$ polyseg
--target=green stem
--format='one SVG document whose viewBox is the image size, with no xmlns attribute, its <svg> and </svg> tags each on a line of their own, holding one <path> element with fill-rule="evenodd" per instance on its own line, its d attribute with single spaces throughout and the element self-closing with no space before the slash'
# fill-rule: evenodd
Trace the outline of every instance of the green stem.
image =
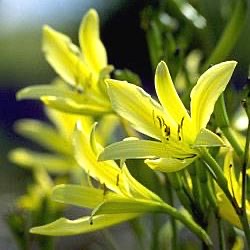
<svg viewBox="0 0 250 250">
<path fill-rule="evenodd" d="M 114 240 L 111 233 L 106 229 L 101 231 L 103 232 L 102 233 L 105 239 L 109 246 L 109 249 L 112 250 L 118 250 L 119 248 L 115 241 Z"/>
<path fill-rule="evenodd" d="M 171 242 L 172 244 L 172 248 L 170 249 L 174 250 L 178 250 L 179 248 L 178 240 L 177 223 L 175 219 L 176 218 L 171 217 L 170 219 L 172 230 L 172 238 Z M 170 206 L 171 204 L 174 208 L 174 201 L 173 192 L 172 188 L 167 188 L 167 193 Z"/>
<path fill-rule="evenodd" d="M 244 154 L 244 152 L 241 146 L 238 142 L 231 128 L 230 129 L 230 124 L 226 109 L 225 104 L 223 93 L 219 98 L 216 104 L 215 108 L 215 112 L 216 122 L 217 124 L 220 128 L 225 136 L 232 146 L 239 157 L 242 158 Z"/>
<path fill-rule="evenodd" d="M 245 234 L 247 241 L 249 247 L 250 245 L 250 230 L 247 216 L 246 207 L 246 201 L 247 197 L 246 196 L 247 180 L 247 174 L 246 174 L 248 162 L 249 160 L 249 155 L 250 135 L 250 112 L 248 104 L 249 104 L 247 100 L 245 100 L 243 104 L 244 107 L 246 111 L 248 118 L 248 126 L 246 139 L 244 156 L 243 160 L 242 171 L 242 194 L 241 207 L 242 211 L 241 222 L 243 226 L 245 233 Z"/>
<path fill-rule="evenodd" d="M 192 212 L 192 206 L 191 202 L 189 198 L 186 194 L 184 190 L 184 188 L 180 177 L 178 173 L 174 172 L 172 173 L 168 173 L 167 177 L 171 185 L 175 191 L 180 201 L 186 210 L 187 209 L 191 214 Z"/>
<path fill-rule="evenodd" d="M 237 212 L 238 215 L 240 210 L 240 209 L 235 199 L 231 194 L 228 188 L 228 186 L 227 179 L 226 179 L 222 170 L 218 164 L 215 160 L 206 149 L 200 148 L 200 152 L 202 160 L 206 163 L 208 168 L 211 168 L 210 171 L 212 170 L 213 174 L 212 176 L 213 176 L 219 186 L 223 191 L 233 206 Z"/>
<path fill-rule="evenodd" d="M 140 247 L 140 249 L 145 249 L 145 230 L 141 222 L 141 218 L 136 218 L 130 221 L 129 222 L 130 225 L 132 230 L 133 230 L 134 234 L 137 239 L 138 243 Z"/>
<path fill-rule="evenodd" d="M 250 230 L 247 217 L 246 210 L 247 209 L 242 209 L 238 204 L 235 198 L 230 193 L 227 186 L 227 181 L 223 174 L 223 173 L 218 164 L 214 159 L 208 152 L 206 149 L 200 149 L 200 151 L 202 158 L 212 170 L 215 174 L 214 177 L 217 183 L 223 191 L 231 203 L 235 210 L 242 224 L 244 232 L 246 237 L 247 243 L 250 247 Z"/>
<path fill-rule="evenodd" d="M 219 234 L 219 242 L 220 250 L 226 250 L 226 246 L 225 239 L 224 231 L 222 223 L 222 220 L 217 216 L 216 216 L 218 228 Z"/>
<path fill-rule="evenodd" d="M 196 165 L 189 167 L 189 172 L 191 177 L 193 189 L 192 187 L 193 195 L 194 198 L 195 196 L 195 200 L 199 209 L 199 214 L 202 215 L 204 211 L 204 201 L 203 192 L 202 194 L 200 179 L 198 173 L 198 167 Z"/>
<path fill-rule="evenodd" d="M 214 191 L 211 186 L 210 180 L 208 177 L 206 169 L 205 170 L 203 162 L 199 161 L 198 160 L 199 168 L 199 172 L 198 172 L 200 180 L 201 180 L 201 186 L 203 194 L 206 198 L 211 206 L 215 211 L 216 213 L 217 209 L 217 203 L 216 198 L 214 192 Z"/>
<path fill-rule="evenodd" d="M 234 47 L 240 35 L 246 19 L 247 13 L 248 1 L 246 0 L 237 0 L 236 2 L 236 6 L 234 6 L 234 10 L 232 16 L 231 14 L 231 18 L 225 28 L 217 44 L 211 55 L 204 64 L 203 69 L 203 70 L 208 69 L 209 65 L 217 63 L 224 60 L 229 55 L 231 51 Z"/>
<path fill-rule="evenodd" d="M 165 212 L 176 219 L 177 219 L 181 222 L 186 226 L 203 241 L 206 245 L 211 246 L 212 246 L 212 243 L 210 238 L 204 229 L 199 226 L 192 218 L 185 213 L 185 214 L 179 211 L 173 207 L 165 203 L 161 206 L 163 210 L 161 211 Z"/>
</svg>

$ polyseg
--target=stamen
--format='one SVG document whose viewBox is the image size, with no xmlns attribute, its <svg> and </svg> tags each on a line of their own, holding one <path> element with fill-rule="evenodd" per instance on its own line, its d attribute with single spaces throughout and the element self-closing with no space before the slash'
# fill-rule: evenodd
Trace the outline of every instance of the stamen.
<svg viewBox="0 0 250 250">
<path fill-rule="evenodd" d="M 183 138 L 183 129 L 184 117 L 182 117 L 180 124 L 178 124 L 177 135 L 178 135 L 178 139 L 180 142 Z"/>
<path fill-rule="evenodd" d="M 104 182 L 103 187 L 103 196 L 105 197 L 106 194 L 108 190 Z"/>
<path fill-rule="evenodd" d="M 116 186 L 120 186 L 119 185 L 120 174 L 117 174 L 116 181 Z"/>
<path fill-rule="evenodd" d="M 165 126 L 164 130 L 166 137 L 167 140 L 169 140 L 170 136 L 170 127 L 165 124 L 164 123 Z"/>
<path fill-rule="evenodd" d="M 157 116 L 156 119 L 157 117 L 159 124 L 161 130 L 163 123 L 162 125 L 162 121 L 164 124 L 164 121 L 161 117 Z"/>
<path fill-rule="evenodd" d="M 235 193 L 233 188 L 232 173 L 232 167 L 233 167 L 231 163 L 229 166 L 229 171 L 230 169 L 229 174 L 230 182 L 232 194 L 234 199 L 236 200 L 236 198 Z"/>
<path fill-rule="evenodd" d="M 182 139 L 180 134 L 181 130 L 181 126 L 178 124 L 177 134 L 179 142 L 180 140 L 181 142 L 181 138 Z"/>
<path fill-rule="evenodd" d="M 155 126 L 155 112 L 153 108 L 152 113 L 152 115 L 154 124 Z"/>
</svg>

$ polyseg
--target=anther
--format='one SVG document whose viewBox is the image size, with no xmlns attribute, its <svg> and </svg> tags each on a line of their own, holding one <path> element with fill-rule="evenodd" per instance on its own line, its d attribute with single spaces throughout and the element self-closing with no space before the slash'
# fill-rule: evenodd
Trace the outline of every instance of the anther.
<svg viewBox="0 0 250 250">
<path fill-rule="evenodd" d="M 116 186 L 119 186 L 119 181 L 120 177 L 119 179 L 120 175 L 121 174 L 117 174 L 116 181 Z"/>
<path fill-rule="evenodd" d="M 181 134 L 180 136 L 181 129 L 181 125 L 178 124 L 177 135 L 178 133 L 177 137 L 178 135 L 178 140 L 181 141 Z"/>
<path fill-rule="evenodd" d="M 104 182 L 103 187 L 103 196 L 105 196 L 107 192 L 107 188 Z"/>
<path fill-rule="evenodd" d="M 161 130 L 163 123 L 164 125 L 164 120 L 160 119 L 162 118 L 158 116 L 157 115 L 156 119 L 157 117 L 159 124 Z"/>
</svg>

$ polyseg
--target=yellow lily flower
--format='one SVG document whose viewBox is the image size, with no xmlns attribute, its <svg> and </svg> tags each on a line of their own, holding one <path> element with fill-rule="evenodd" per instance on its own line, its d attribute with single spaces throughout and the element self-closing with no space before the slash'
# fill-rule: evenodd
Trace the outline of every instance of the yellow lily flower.
<svg viewBox="0 0 250 250">
<path fill-rule="evenodd" d="M 99 18 L 97 13 L 94 9 L 90 9 L 82 20 L 79 31 L 79 40 L 80 48 L 71 42 L 71 39 L 47 25 L 43 29 L 43 50 L 47 60 L 56 72 L 65 83 L 61 86 L 63 84 L 51 85 L 43 85 L 25 88 L 18 92 L 17 99 L 39 99 L 49 106 L 60 110 L 66 112 L 90 115 L 99 115 L 105 113 L 111 112 L 111 107 L 104 82 L 104 79 L 108 76 L 113 67 L 107 64 L 107 56 L 105 48 L 100 39 L 99 28 Z"/>
<path fill-rule="evenodd" d="M 235 199 L 239 207 L 241 207 L 242 201 L 242 177 L 241 173 L 237 178 L 236 176 L 234 166 L 233 155 L 233 151 L 229 147 L 229 149 L 226 153 L 225 159 L 224 162 L 224 174 L 227 180 L 228 184 L 228 190 L 229 188 L 231 194 Z M 230 202 L 227 198 L 222 190 L 217 186 L 217 192 L 216 194 L 218 202 L 219 213 L 222 218 L 228 221 L 233 225 L 241 229 L 242 229 L 242 225 L 239 218 L 240 217 L 236 214 L 235 210 Z M 250 220 L 250 203 L 248 199 L 246 199 L 246 209 L 249 222 Z"/>
<path fill-rule="evenodd" d="M 113 108 L 120 116 L 129 121 L 134 128 L 140 132 L 157 140 L 137 140 L 133 138 L 112 144 L 106 148 L 99 156 L 99 160 L 139 158 L 146 158 L 145 163 L 153 169 L 168 172 L 177 171 L 182 169 L 194 161 L 200 154 L 200 148 L 219 146 L 223 146 L 224 142 L 215 134 L 206 128 L 218 97 L 225 89 L 236 65 L 235 61 L 224 62 L 216 65 L 207 70 L 198 80 L 191 93 L 190 114 L 186 110 L 176 91 L 167 66 L 162 60 L 157 67 L 155 77 L 155 87 L 157 95 L 161 105 L 150 97 L 144 90 L 139 87 L 123 81 L 119 81 L 110 79 L 106 80 L 108 87 L 108 91 Z"/>
<path fill-rule="evenodd" d="M 95 139 L 95 130 L 93 129 L 90 135 L 84 130 L 80 121 L 77 124 L 73 139 L 75 151 L 75 157 L 78 163 L 84 170 L 88 174 L 100 183 L 104 185 L 104 190 L 96 188 L 92 186 L 66 185 L 60 185 L 55 187 L 52 193 L 52 198 L 56 201 L 93 209 L 91 216 L 87 216 L 74 220 L 70 220 L 61 218 L 49 224 L 31 229 L 32 233 L 56 236 L 61 235 L 69 235 L 95 231 L 139 216 L 147 212 L 164 212 L 178 219 L 209 245 L 211 242 L 205 231 L 192 221 L 190 217 L 165 203 L 161 198 L 145 187 L 141 184 L 130 174 L 128 169 L 124 163 L 121 169 L 114 161 L 97 162 L 97 155 L 104 149 Z"/>
<path fill-rule="evenodd" d="M 74 131 L 76 121 L 81 119 L 81 123 L 85 130 L 90 132 L 94 119 L 88 116 L 83 116 L 66 113 L 53 109 L 47 108 L 45 111 L 48 118 L 54 126 L 52 126 L 44 122 L 32 119 L 23 119 L 16 122 L 14 128 L 17 133 L 38 144 L 48 152 L 40 152 L 21 147 L 13 150 L 8 154 L 11 161 L 21 166 L 31 168 L 33 169 L 42 168 L 46 169 L 49 173 L 60 174 L 70 173 L 75 174 L 80 170 L 78 165 L 74 157 L 74 152 L 72 144 L 72 135 Z M 96 135 L 98 141 L 104 145 L 106 145 L 109 138 L 112 134 L 118 123 L 118 118 L 114 115 L 106 115 L 100 120 Z"/>
</svg>

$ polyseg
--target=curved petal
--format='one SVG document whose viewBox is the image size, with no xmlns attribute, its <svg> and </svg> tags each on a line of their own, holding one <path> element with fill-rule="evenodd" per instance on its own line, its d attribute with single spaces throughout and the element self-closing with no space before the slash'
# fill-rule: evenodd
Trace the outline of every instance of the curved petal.
<svg viewBox="0 0 250 250">
<path fill-rule="evenodd" d="M 173 83 L 167 66 L 165 62 L 161 61 L 158 65 L 156 69 L 155 80 L 155 84 L 156 92 L 160 102 L 164 108 L 167 114 L 171 116 L 176 122 L 178 125 L 184 117 L 184 121 L 185 119 L 184 125 L 187 126 L 190 124 L 190 117 L 186 109 L 178 95 L 175 88 Z"/>
<path fill-rule="evenodd" d="M 79 35 L 79 40 L 82 52 L 85 60 L 87 64 L 91 67 L 94 72 L 99 73 L 103 68 L 107 66 L 107 57 L 105 48 L 103 44 L 100 39 L 99 28 L 99 18 L 97 12 L 93 9 L 92 9 L 88 11 L 88 12 L 84 17 L 80 26 Z"/>
<path fill-rule="evenodd" d="M 62 185 L 58 185 L 53 188 L 51 198 L 55 201 L 62 203 L 69 204 L 77 206 L 89 208 L 93 209 L 101 203 L 104 199 L 104 194 L 103 190 L 85 186 L 66 184 L 60 184 Z"/>
<path fill-rule="evenodd" d="M 80 122 L 78 122 L 73 137 L 73 144 L 75 151 L 75 158 L 79 165 L 84 169 L 87 174 L 104 184 L 110 189 L 119 194 L 127 193 L 123 179 L 120 179 L 118 184 L 118 179 L 121 173 L 120 169 L 114 161 L 110 161 L 100 162 L 97 161 L 97 157 L 93 151 L 90 144 L 90 139 L 83 130 Z M 101 145 L 96 145 L 101 148 Z"/>
<path fill-rule="evenodd" d="M 43 28 L 43 50 L 45 54 L 47 60 L 54 69 L 62 79 L 73 86 L 80 85 L 84 86 L 85 82 L 89 77 L 89 73 L 86 67 L 83 63 L 79 57 L 80 53 L 77 47 L 71 42 L 70 38 L 46 25 Z"/>
<path fill-rule="evenodd" d="M 225 146 L 225 144 L 223 140 L 217 135 L 211 131 L 207 129 L 203 128 L 202 128 L 197 136 L 193 145 L 192 144 L 192 148 L 203 147 L 220 147 Z"/>
<path fill-rule="evenodd" d="M 84 217 L 74 220 L 70 220 L 65 218 L 61 218 L 51 223 L 41 226 L 37 227 L 33 227 L 30 231 L 31 233 L 44 235 L 55 236 L 59 236 L 74 235 L 78 234 L 91 232 L 99 230 L 131 219 L 136 217 L 141 214 L 135 213 L 126 213 L 128 214 L 122 213 L 124 214 L 119 214 L 111 215 L 113 214 L 97 215 L 92 217 L 88 216 Z"/>
<path fill-rule="evenodd" d="M 161 158 L 154 160 L 147 159 L 145 162 L 148 166 L 154 170 L 162 171 L 163 172 L 175 172 L 180 170 L 186 167 L 190 164 L 195 160 L 197 156 L 194 154 L 195 155 L 191 155 L 187 158 L 178 158 L 180 159 L 174 158 Z"/>
<path fill-rule="evenodd" d="M 183 143 L 174 142 L 164 143 L 155 141 L 145 140 L 128 140 L 124 141 L 121 141 L 110 145 L 105 148 L 103 152 L 98 156 L 100 161 L 106 160 L 123 159 L 145 158 L 166 157 L 164 158 L 171 157 L 184 158 L 194 154 L 194 151 L 188 147 Z"/>
<path fill-rule="evenodd" d="M 162 119 L 171 127 L 176 127 L 175 122 L 170 119 L 166 120 L 165 114 L 161 106 L 157 102 L 153 100 L 149 94 L 148 94 L 141 88 L 125 81 L 120 81 L 110 79 L 106 80 L 108 87 L 108 93 L 110 97 L 113 108 L 119 115 L 130 122 L 135 129 L 142 133 L 154 138 L 161 140 L 163 136 L 161 129 L 158 122 L 157 118 Z"/>
<path fill-rule="evenodd" d="M 140 199 L 140 198 L 149 200 L 154 201 L 162 202 L 161 198 L 151 191 L 144 186 L 133 177 L 126 166 L 123 166 L 122 169 L 122 176 L 127 184 L 127 186 L 132 197 Z"/>
<path fill-rule="evenodd" d="M 237 62 L 233 61 L 228 61 L 216 65 L 207 70 L 199 79 L 197 83 L 193 89 L 191 93 L 191 117 L 194 129 L 198 133 L 201 128 L 205 128 L 207 124 L 214 109 L 214 106 L 218 98 L 225 89 L 229 81 L 236 66 Z"/>
</svg>

